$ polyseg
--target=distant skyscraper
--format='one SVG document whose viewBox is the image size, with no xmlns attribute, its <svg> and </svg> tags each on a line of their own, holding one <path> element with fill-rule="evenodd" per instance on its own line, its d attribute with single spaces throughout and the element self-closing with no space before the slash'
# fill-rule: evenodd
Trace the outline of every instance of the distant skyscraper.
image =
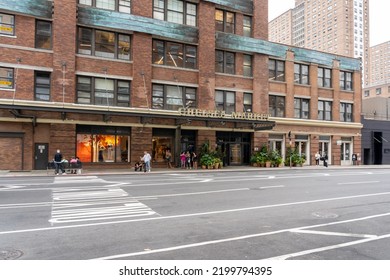
<svg viewBox="0 0 390 280">
<path fill-rule="evenodd" d="M 368 72 L 369 52 L 369 0 L 296 0 L 294 8 L 274 19 L 269 24 L 269 40 L 275 42 L 297 46 L 357 58 L 362 58 L 364 75 L 363 76 L 364 85 L 368 84 L 369 76 Z"/>
</svg>

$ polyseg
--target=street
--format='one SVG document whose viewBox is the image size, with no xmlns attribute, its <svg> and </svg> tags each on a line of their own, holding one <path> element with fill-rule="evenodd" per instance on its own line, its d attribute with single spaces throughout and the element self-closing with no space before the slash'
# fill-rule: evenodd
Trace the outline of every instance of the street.
<svg viewBox="0 0 390 280">
<path fill-rule="evenodd" d="M 95 175 L 42 176 L 0 177 L 0 259 L 41 260 L 84 260 L 99 259 L 122 260 L 132 259 L 137 260 L 266 260 L 284 259 L 315 260 L 390 260 L 390 169 L 346 169 L 296 169 L 272 170 L 263 168 L 247 171 L 223 172 L 184 172 Z"/>
</svg>

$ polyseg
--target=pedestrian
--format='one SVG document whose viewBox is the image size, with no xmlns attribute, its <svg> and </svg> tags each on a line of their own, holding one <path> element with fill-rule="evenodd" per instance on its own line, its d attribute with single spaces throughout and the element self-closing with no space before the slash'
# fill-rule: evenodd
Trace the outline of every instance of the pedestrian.
<svg viewBox="0 0 390 280">
<path fill-rule="evenodd" d="M 318 167 L 320 160 L 321 156 L 319 152 L 318 151 L 315 155 L 316 166 L 317 165 Z"/>
<path fill-rule="evenodd" d="M 142 157 L 142 161 L 143 161 L 145 165 L 144 170 L 144 172 L 149 172 L 151 171 L 151 167 L 150 164 L 151 158 L 150 154 L 146 151 L 144 151 L 144 156 Z"/>
<path fill-rule="evenodd" d="M 165 158 L 167 163 L 167 167 L 170 168 L 172 168 L 171 161 L 172 155 L 169 149 L 167 149 L 165 153 Z"/>
<path fill-rule="evenodd" d="M 191 169 L 191 155 L 189 151 L 187 151 L 185 155 L 186 157 L 185 161 L 185 165 L 187 169 Z"/>
<path fill-rule="evenodd" d="M 185 169 L 186 163 L 186 154 L 184 151 L 180 154 L 181 168 L 184 169 Z"/>
<path fill-rule="evenodd" d="M 191 153 L 191 157 L 192 165 L 193 169 L 197 169 L 198 168 L 197 165 L 197 159 L 198 161 L 197 156 L 197 155 L 194 151 Z"/>
<path fill-rule="evenodd" d="M 323 161 L 324 167 L 328 167 L 328 161 L 327 163 L 328 158 L 327 154 L 324 154 L 323 159 Z"/>
<path fill-rule="evenodd" d="M 61 170 L 62 174 L 62 175 L 66 175 L 64 168 L 63 163 L 64 162 L 63 157 L 59 149 L 57 149 L 56 154 L 54 156 L 55 174 L 58 175 L 59 175 L 59 170 Z"/>
</svg>

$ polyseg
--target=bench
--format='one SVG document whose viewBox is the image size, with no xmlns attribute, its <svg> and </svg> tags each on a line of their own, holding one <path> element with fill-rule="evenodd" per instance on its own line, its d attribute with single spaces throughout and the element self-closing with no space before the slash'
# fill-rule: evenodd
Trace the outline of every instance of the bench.
<svg viewBox="0 0 390 280">
<path fill-rule="evenodd" d="M 65 171 L 65 173 L 70 174 L 81 174 L 82 172 L 82 164 L 81 162 L 77 163 L 73 163 L 65 162 L 63 163 L 63 167 Z M 48 174 L 49 174 L 49 170 L 54 170 L 55 172 L 55 165 L 54 161 L 50 161 L 48 164 L 47 169 Z"/>
</svg>

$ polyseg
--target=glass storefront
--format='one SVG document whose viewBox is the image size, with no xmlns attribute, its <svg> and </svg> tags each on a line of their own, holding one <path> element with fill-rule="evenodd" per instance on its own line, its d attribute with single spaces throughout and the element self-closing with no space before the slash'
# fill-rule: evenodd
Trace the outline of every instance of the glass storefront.
<svg viewBox="0 0 390 280">
<path fill-rule="evenodd" d="M 79 157 L 81 162 L 103 162 L 108 163 L 129 162 L 130 152 L 130 128 L 116 127 L 106 127 L 84 126 L 77 126 L 77 135 L 76 156 Z"/>
<path fill-rule="evenodd" d="M 250 155 L 251 147 L 250 143 L 251 139 L 251 133 L 221 132 L 217 132 L 216 137 L 217 135 L 217 149 L 223 156 L 223 165 L 238 165 L 249 164 Z"/>
</svg>

